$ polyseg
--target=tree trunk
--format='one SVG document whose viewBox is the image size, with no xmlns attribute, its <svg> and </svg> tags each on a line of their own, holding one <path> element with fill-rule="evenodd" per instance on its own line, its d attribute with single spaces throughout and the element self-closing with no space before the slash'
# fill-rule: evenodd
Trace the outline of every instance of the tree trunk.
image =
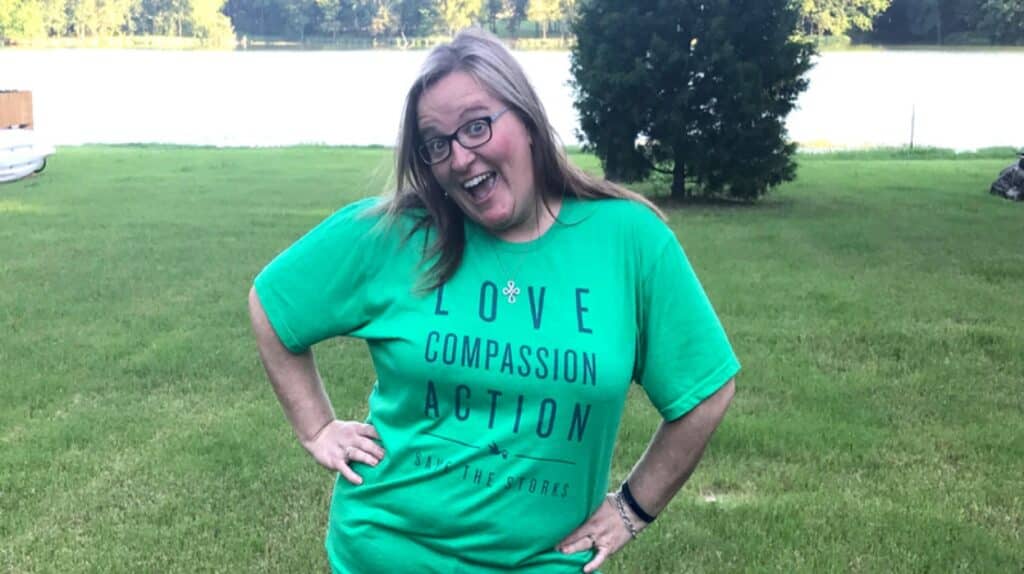
<svg viewBox="0 0 1024 574">
<path fill-rule="evenodd" d="M 673 173 L 673 179 L 671 189 L 671 197 L 674 199 L 685 199 L 688 195 L 685 182 L 685 163 L 681 153 L 677 151 L 674 162 Z"/>
</svg>

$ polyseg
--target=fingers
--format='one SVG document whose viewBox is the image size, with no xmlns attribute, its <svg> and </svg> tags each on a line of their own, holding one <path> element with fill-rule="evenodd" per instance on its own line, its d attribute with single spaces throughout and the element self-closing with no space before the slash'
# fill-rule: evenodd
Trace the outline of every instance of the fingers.
<svg viewBox="0 0 1024 574">
<path fill-rule="evenodd" d="M 325 468 L 338 472 L 350 483 L 358 485 L 363 483 L 363 478 L 353 470 L 354 464 L 359 463 L 375 467 L 383 460 L 386 451 L 375 440 L 380 440 L 380 436 L 372 425 L 348 421 L 335 420 L 327 425 L 311 440 L 303 444 L 314 458 Z"/>
<path fill-rule="evenodd" d="M 350 468 L 346 462 L 341 462 L 336 466 L 336 470 L 349 482 L 355 485 L 361 485 L 363 481 L 362 477 L 357 474 Z"/>
<path fill-rule="evenodd" d="M 597 553 L 592 560 L 585 565 L 583 571 L 584 573 L 588 574 L 597 570 L 611 553 L 607 547 L 597 546 Z"/>
<path fill-rule="evenodd" d="M 370 424 L 359 424 L 357 428 L 357 432 L 363 436 L 373 439 L 380 440 L 380 437 L 376 430 L 374 426 Z"/>
<path fill-rule="evenodd" d="M 592 548 L 597 544 L 592 534 L 583 534 L 578 532 L 574 532 L 557 546 L 557 550 L 566 554 L 581 552 Z"/>
<path fill-rule="evenodd" d="M 379 460 L 385 456 L 385 452 L 383 448 L 376 443 L 369 439 L 361 438 L 353 442 L 350 447 L 353 450 L 357 450 L 368 454 Z"/>
<path fill-rule="evenodd" d="M 584 567 L 583 572 L 588 574 L 597 570 L 612 553 L 611 547 L 598 541 L 598 538 L 593 534 L 589 533 L 583 534 L 575 532 L 556 548 L 562 553 L 569 554 L 591 550 L 597 551 L 593 557 Z"/>
<path fill-rule="evenodd" d="M 372 466 L 377 466 L 379 463 L 382 456 L 378 456 L 355 447 L 347 447 L 345 450 L 345 454 L 347 462 L 360 462 Z"/>
</svg>

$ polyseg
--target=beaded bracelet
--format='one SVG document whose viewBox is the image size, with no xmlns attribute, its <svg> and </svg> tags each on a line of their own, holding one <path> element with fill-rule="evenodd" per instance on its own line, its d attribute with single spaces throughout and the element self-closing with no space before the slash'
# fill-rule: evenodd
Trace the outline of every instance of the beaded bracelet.
<svg viewBox="0 0 1024 574">
<path fill-rule="evenodd" d="M 626 503 L 639 518 L 648 524 L 653 522 L 657 517 L 649 514 L 639 505 L 632 493 L 629 486 L 628 481 L 624 481 L 621 486 L 620 490 Z"/>
</svg>

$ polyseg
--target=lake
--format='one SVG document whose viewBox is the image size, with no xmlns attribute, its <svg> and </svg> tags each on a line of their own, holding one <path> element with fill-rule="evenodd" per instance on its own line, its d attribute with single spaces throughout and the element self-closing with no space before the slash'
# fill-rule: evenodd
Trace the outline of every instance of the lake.
<svg viewBox="0 0 1024 574">
<path fill-rule="evenodd" d="M 57 146 L 90 143 L 166 143 L 229 146 L 271 146 L 310 143 L 337 145 L 394 144 L 404 96 L 427 52 L 419 51 L 293 51 L 186 52 L 90 50 L 0 50 L 0 89 L 32 89 L 34 96 L 36 130 Z M 870 50 L 823 53 L 808 76 L 811 84 L 786 122 L 792 139 L 811 149 L 907 145 L 913 135 L 915 145 L 967 150 L 996 145 L 1024 146 L 1024 116 L 1019 107 L 1024 88 L 1024 51 Z M 564 143 L 576 144 L 577 120 L 568 83 L 570 55 L 566 52 L 517 52 Z"/>
</svg>

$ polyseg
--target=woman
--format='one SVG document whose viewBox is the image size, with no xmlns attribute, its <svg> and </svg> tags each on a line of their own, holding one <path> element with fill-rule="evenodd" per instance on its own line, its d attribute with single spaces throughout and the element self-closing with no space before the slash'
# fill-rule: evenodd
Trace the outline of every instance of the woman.
<svg viewBox="0 0 1024 574">
<path fill-rule="evenodd" d="M 592 572 L 654 519 L 689 476 L 730 401 L 739 364 L 673 233 L 647 200 L 614 184 L 590 178 L 569 164 L 523 71 L 498 41 L 480 31 L 468 31 L 430 53 L 407 98 L 397 157 L 397 192 L 388 199 L 359 201 L 334 214 L 270 263 L 256 279 L 249 303 L 260 352 L 271 382 L 300 442 L 322 466 L 338 471 L 325 546 L 334 572 Z M 309 349 L 315 343 L 342 334 L 367 340 L 378 378 L 370 394 L 367 423 L 336 420 Z M 625 483 L 606 495 L 612 450 L 631 380 L 640 383 L 665 420 Z"/>
</svg>

